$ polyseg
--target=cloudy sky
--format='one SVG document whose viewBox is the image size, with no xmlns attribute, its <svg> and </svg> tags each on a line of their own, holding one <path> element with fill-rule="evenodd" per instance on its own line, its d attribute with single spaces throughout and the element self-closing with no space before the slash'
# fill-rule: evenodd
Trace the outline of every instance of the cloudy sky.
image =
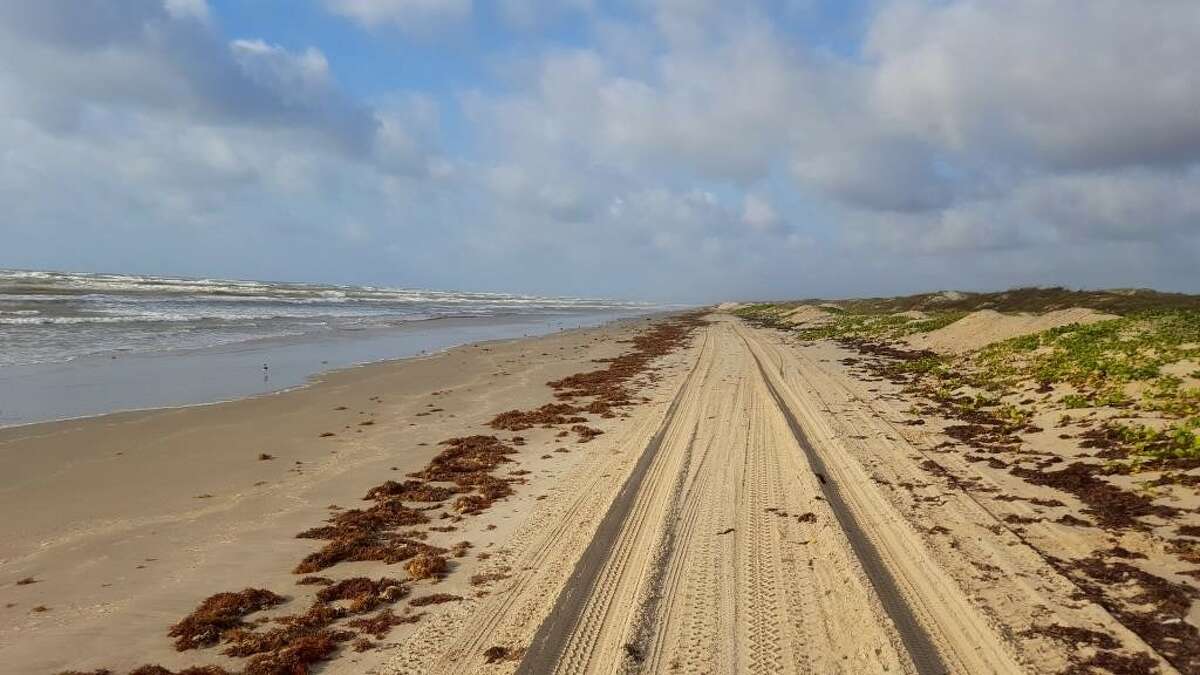
<svg viewBox="0 0 1200 675">
<path fill-rule="evenodd" d="M 611 296 L 670 301 L 898 293 L 940 288 L 985 289 L 1019 285 L 1140 286 L 1200 292 L 1200 3 L 1193 0 L 204 0 L 5 0 L 0 3 L 0 267 L 179 274 Z"/>
</svg>

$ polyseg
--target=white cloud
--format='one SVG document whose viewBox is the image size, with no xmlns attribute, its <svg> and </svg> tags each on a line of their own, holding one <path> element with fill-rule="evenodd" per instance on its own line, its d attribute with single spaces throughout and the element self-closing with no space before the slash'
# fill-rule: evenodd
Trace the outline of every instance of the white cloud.
<svg viewBox="0 0 1200 675">
<path fill-rule="evenodd" d="M 751 193 L 744 196 L 742 211 L 742 222 L 757 232 L 768 232 L 777 228 L 780 224 L 781 220 L 773 206 L 765 198 Z"/>
<path fill-rule="evenodd" d="M 175 18 L 189 18 L 194 19 L 206 24 L 210 22 L 211 18 L 211 11 L 206 0 L 164 0 L 164 5 L 168 14 Z"/>
<path fill-rule="evenodd" d="M 272 89 L 281 99 L 289 103 L 299 103 L 326 95 L 332 84 L 327 59 L 321 51 L 311 47 L 300 53 L 294 54 L 277 45 L 270 45 L 261 40 L 238 39 L 231 42 L 230 47 L 234 57 L 251 79 L 263 86 Z"/>
<path fill-rule="evenodd" d="M 1148 240 L 1167 241 L 1181 235 L 1200 234 L 1200 169 L 1194 168 L 1186 171 L 1166 173 L 1144 169 L 1127 169 L 1045 177 L 1022 184 L 1014 193 L 1013 200 L 1029 218 L 1046 224 L 1066 239 Z"/>
<path fill-rule="evenodd" d="M 973 283 L 980 286 L 1025 282 L 1199 285 L 1193 261 L 1200 248 L 1200 74 L 1200 6 L 1183 1 L 881 0 L 866 20 L 867 51 L 849 57 L 817 49 L 769 20 L 779 3 L 732 3 L 709 0 L 633 0 L 617 10 L 592 0 L 505 0 L 486 9 L 517 27 L 520 44 L 485 57 L 498 76 L 458 95 L 398 90 L 361 100 L 342 90 L 335 76 L 337 52 L 222 35 L 218 12 L 199 0 L 0 2 L 0 202 L 10 207 L 4 241 L 27 264 L 65 252 L 38 244 L 50 231 L 78 244 L 75 260 L 160 259 L 180 264 L 251 265 L 240 276 L 261 272 L 243 242 L 286 242 L 299 253 L 276 268 L 282 276 L 361 275 L 433 285 L 684 298 L 870 292 Z M 411 29 L 469 20 L 475 8 L 469 0 L 324 0 L 329 9 L 364 26 Z M 569 16 L 591 26 L 584 44 L 566 48 L 529 30 Z M 789 3 L 798 22 L 822 13 L 807 0 Z"/>
<path fill-rule="evenodd" d="M 1186 84 L 1195 76 L 1178 51 L 1200 41 L 1168 40 L 1173 46 L 1145 49 L 1138 62 L 1111 76 L 1091 65 L 1090 58 L 1114 64 L 1132 53 L 1113 37 L 1123 23 L 1139 23 L 1134 5 L 963 0 L 956 2 L 885 2 L 871 19 L 868 58 L 856 61 L 809 50 L 770 26 L 754 8 L 702 1 L 644 2 L 650 26 L 601 20 L 594 49 L 550 50 L 505 94 L 467 98 L 473 125 L 494 131 L 491 153 L 503 158 L 507 178 L 522 177 L 522 190 L 501 181 L 489 187 L 511 203 L 543 204 L 531 186 L 570 181 L 593 202 L 607 204 L 605 228 L 645 229 L 644 242 L 661 251 L 694 237 L 707 250 L 734 250 L 740 228 L 765 235 L 783 230 L 772 223 L 801 221 L 830 232 L 833 240 L 790 231 L 784 236 L 805 251 L 845 243 L 844 256 L 870 256 L 876 247 L 923 255 L 992 256 L 1028 250 L 1023 268 L 1056 269 L 1054 246 L 1069 240 L 1080 257 L 1107 240 L 1154 241 L 1196 225 L 1186 190 L 1195 182 L 1185 168 L 1200 161 L 1200 147 L 1189 148 L 1193 85 L 1172 92 L 1167 82 Z M 740 195 L 741 209 L 689 209 L 680 184 L 728 185 Z M 1175 12 L 1184 33 L 1192 33 L 1192 6 L 1164 1 L 1135 35 L 1167 35 Z M 800 198 L 783 210 L 761 201 L 763 182 L 789 176 Z M 1157 92 L 1139 103 L 1121 103 L 1143 86 Z M 647 48 L 633 56 L 627 54 L 630 35 Z M 1069 42 L 1082 48 L 1065 49 L 1062 35 L 1089 32 Z M 1184 143 L 1162 155 L 1161 138 Z M 670 189 L 636 191 L 637 185 L 672 185 Z M 684 221 L 707 223 L 700 236 Z M 1122 15 L 1112 20 L 1101 15 L 1106 6 Z M 1059 106 L 1061 95 L 1083 103 Z M 1133 174 L 1124 169 L 1132 163 L 1147 165 Z M 1161 124 L 1171 129 L 1162 133 L 1147 128 Z"/>
<path fill-rule="evenodd" d="M 413 29 L 433 24 L 461 20 L 472 14 L 472 0 L 325 0 L 327 6 L 331 11 L 349 18 L 369 27 L 377 27 L 388 24 L 393 24 L 404 28 Z"/>
<path fill-rule="evenodd" d="M 1200 71 L 1190 65 L 1200 61 L 1200 3 L 1173 0 L 1123 1 L 964 0 L 956 2 L 893 1 L 885 4 L 871 26 L 867 50 L 876 61 L 874 99 L 882 121 L 893 121 L 906 131 L 965 152 L 1023 153 L 1056 166 L 1086 168 L 1139 164 L 1166 165 L 1196 161 L 1200 147 Z"/>
</svg>

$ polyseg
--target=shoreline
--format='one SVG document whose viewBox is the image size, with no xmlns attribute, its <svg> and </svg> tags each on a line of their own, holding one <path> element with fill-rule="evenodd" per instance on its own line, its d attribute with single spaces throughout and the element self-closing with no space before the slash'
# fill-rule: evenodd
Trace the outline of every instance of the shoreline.
<svg viewBox="0 0 1200 675">
<path fill-rule="evenodd" d="M 427 356 L 465 345 L 520 339 L 601 326 L 609 323 L 670 314 L 662 311 L 642 314 L 606 313 L 543 317 L 516 315 L 481 317 L 441 317 L 410 322 L 390 328 L 299 336 L 263 338 L 245 342 L 207 347 L 132 354 L 119 359 L 116 355 L 92 356 L 64 361 L 0 367 L 0 430 L 46 423 L 89 419 L 114 414 L 205 406 L 283 393 L 311 385 L 330 374 L 349 369 Z M 58 406 L 63 412 L 33 419 L 31 410 L 41 410 L 45 406 Z M 274 363 L 267 380 L 257 365 L 263 359 Z"/>
<path fill-rule="evenodd" d="M 56 418 L 7 424 L 0 422 L 0 432 L 37 425 L 76 422 L 130 414 L 147 413 L 205 407 L 280 395 L 318 385 L 331 376 L 358 369 L 436 357 L 456 348 L 498 344 L 542 336 L 542 334 L 512 338 L 498 338 L 449 345 L 434 351 L 423 351 L 418 354 L 384 358 L 335 367 L 317 372 L 307 377 L 304 382 L 265 392 L 248 394 L 224 399 L 174 405 L 165 405 L 115 410 L 71 417 Z M 604 323 L 613 323 L 629 320 L 629 318 L 618 318 Z M 588 327 L 566 329 L 565 331 L 584 330 Z M 439 316 L 429 321 L 443 320 Z M 168 356 L 168 352 L 154 356 Z M 273 341 L 281 338 L 264 338 Z M 208 348 L 186 351 L 202 351 Z"/>
<path fill-rule="evenodd" d="M 57 672 L 63 669 L 124 668 L 157 661 L 170 668 L 211 662 L 236 667 L 239 662 L 209 653 L 175 653 L 165 631 L 211 593 L 262 585 L 291 596 L 304 594 L 289 571 L 315 544 L 294 535 L 328 517 L 332 504 L 353 506 L 372 485 L 421 469 L 447 437 L 491 433 L 486 422 L 505 409 L 543 405 L 549 396 L 545 382 L 595 368 L 595 361 L 624 353 L 624 341 L 654 319 L 641 317 L 540 336 L 454 346 L 439 354 L 369 364 L 328 372 L 301 388 L 226 402 L 128 412 L 0 429 L 0 458 L 10 470 L 0 480 L 0 510 L 9 515 L 0 528 L 0 658 L 25 672 Z M 538 497 L 536 487 L 586 460 L 586 452 L 521 458 L 542 466 L 519 493 L 494 505 L 486 519 L 471 519 L 452 534 L 432 534 L 429 542 L 443 547 L 468 538 L 481 551 L 500 548 Z M 438 585 L 437 590 L 466 592 L 473 559 L 451 563 L 468 571 Z M 368 655 L 331 663 L 324 672 L 358 672 Z M 394 566 L 372 565 L 369 575 L 405 575 Z M 548 432 L 522 432 L 554 448 Z M 78 658 L 60 656 L 62 644 L 76 644 Z M 346 563 L 347 573 L 362 569 L 366 563 Z M 108 645 L 126 644 L 118 656 Z"/>
</svg>

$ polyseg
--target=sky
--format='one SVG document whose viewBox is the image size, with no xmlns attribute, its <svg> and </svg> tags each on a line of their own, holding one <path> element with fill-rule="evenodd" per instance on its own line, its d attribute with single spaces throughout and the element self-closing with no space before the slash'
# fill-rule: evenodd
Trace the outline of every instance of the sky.
<svg viewBox="0 0 1200 675">
<path fill-rule="evenodd" d="M 896 294 L 950 288 L 972 290 L 1048 285 L 1200 291 L 1200 4 L 1193 0 L 13 0 L 0 1 L 0 267 L 143 273 L 599 296 L 674 302 Z"/>
</svg>

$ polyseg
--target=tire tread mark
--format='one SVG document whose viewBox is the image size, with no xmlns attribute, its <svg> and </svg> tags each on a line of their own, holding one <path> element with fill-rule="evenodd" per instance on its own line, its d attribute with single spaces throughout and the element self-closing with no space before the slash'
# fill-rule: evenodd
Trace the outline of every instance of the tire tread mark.
<svg viewBox="0 0 1200 675">
<path fill-rule="evenodd" d="M 892 621 L 917 672 L 923 675 L 942 675 L 948 671 L 932 639 L 904 598 L 894 577 L 883 561 L 877 549 L 864 532 L 826 468 L 823 460 L 810 441 L 803 428 L 776 388 L 760 358 L 745 337 L 741 336 L 754 359 L 771 397 L 783 415 L 793 436 L 804 452 L 813 470 L 827 477 L 827 481 L 821 484 L 821 490 L 860 563 L 886 613 Z"/>
<path fill-rule="evenodd" d="M 643 450 L 633 470 L 617 494 L 551 610 L 537 630 L 516 671 L 517 675 L 539 675 L 555 671 L 572 637 L 584 619 L 589 599 L 601 581 L 606 564 L 611 556 L 611 543 L 616 540 L 632 511 L 646 475 L 676 418 L 678 410 L 693 384 L 704 361 L 704 351 L 710 348 L 706 334 L 699 357 L 671 403 L 658 430 Z"/>
</svg>

